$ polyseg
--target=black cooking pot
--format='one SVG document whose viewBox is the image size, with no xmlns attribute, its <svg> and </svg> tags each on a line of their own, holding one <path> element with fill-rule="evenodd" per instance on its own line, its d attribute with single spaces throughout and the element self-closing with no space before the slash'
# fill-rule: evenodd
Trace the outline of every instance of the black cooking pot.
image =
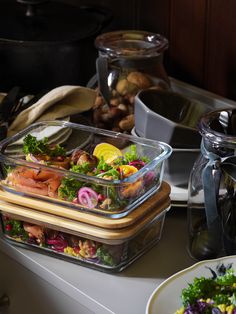
<svg viewBox="0 0 236 314">
<path fill-rule="evenodd" d="M 48 90 L 61 85 L 86 85 L 90 77 L 96 72 L 95 63 L 97 52 L 94 46 L 94 41 L 96 37 L 110 21 L 112 17 L 110 12 L 106 9 L 102 8 L 98 8 L 78 7 L 53 1 L 37 0 L 19 0 L 10 2 L 1 0 L 0 5 L 0 91 L 7 91 L 15 85 L 20 86 L 26 93 L 36 93 L 42 90 Z"/>
</svg>

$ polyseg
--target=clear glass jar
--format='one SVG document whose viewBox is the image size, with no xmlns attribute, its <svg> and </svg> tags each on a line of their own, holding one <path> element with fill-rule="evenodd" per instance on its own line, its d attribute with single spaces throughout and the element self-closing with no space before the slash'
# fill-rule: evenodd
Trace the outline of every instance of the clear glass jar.
<svg viewBox="0 0 236 314">
<path fill-rule="evenodd" d="M 94 116 L 94 122 L 96 126 L 111 129 L 117 131 L 130 131 L 134 125 L 134 97 L 140 90 L 149 88 L 168 89 L 170 85 L 168 76 L 163 65 L 163 53 L 168 47 L 168 40 L 164 37 L 158 34 L 141 31 L 135 31 L 118 31 L 106 33 L 101 35 L 96 38 L 95 45 L 98 49 L 99 55 L 97 62 L 98 87 L 101 95 L 97 100 L 96 109 Z"/>
<path fill-rule="evenodd" d="M 199 131 L 202 136 L 201 153 L 194 165 L 189 180 L 188 215 L 188 221 L 189 243 L 188 247 L 189 253 L 194 259 L 199 260 L 215 258 L 222 255 L 227 255 L 236 254 L 236 114 L 235 110 L 229 109 L 212 111 L 202 117 L 199 124 Z"/>
</svg>

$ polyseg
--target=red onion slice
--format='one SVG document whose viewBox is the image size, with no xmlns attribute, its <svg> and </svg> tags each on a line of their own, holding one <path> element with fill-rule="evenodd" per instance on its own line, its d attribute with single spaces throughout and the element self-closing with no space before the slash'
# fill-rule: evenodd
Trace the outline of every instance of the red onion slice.
<svg viewBox="0 0 236 314">
<path fill-rule="evenodd" d="M 97 193 L 93 190 L 92 189 L 87 187 L 82 187 L 78 192 L 78 199 L 79 203 L 83 205 L 89 207 L 87 208 L 92 208 L 96 207 L 96 206 L 98 202 L 98 193 Z"/>
<path fill-rule="evenodd" d="M 88 187 L 84 187 L 80 188 L 79 192 L 86 192 L 91 196 L 92 196 L 96 199 L 98 197 L 98 193 L 96 192 L 92 189 Z"/>
</svg>

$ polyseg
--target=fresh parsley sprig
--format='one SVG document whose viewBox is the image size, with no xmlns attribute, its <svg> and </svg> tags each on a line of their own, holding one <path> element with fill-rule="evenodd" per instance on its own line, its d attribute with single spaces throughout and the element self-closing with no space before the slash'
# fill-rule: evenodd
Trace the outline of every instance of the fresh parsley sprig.
<svg viewBox="0 0 236 314">
<path fill-rule="evenodd" d="M 50 145 L 48 142 L 48 138 L 46 137 L 41 140 L 38 140 L 34 135 L 33 137 L 30 133 L 24 138 L 23 143 L 23 151 L 27 156 L 27 154 L 40 155 L 47 155 L 51 157 L 63 156 L 67 155 L 65 149 L 58 144 L 52 147 Z"/>
</svg>

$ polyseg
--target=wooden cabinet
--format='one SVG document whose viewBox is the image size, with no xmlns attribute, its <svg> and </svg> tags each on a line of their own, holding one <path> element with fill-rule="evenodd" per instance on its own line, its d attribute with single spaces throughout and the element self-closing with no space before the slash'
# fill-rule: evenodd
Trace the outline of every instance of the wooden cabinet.
<svg viewBox="0 0 236 314">
<path fill-rule="evenodd" d="M 225 1 L 221 0 L 135 0 L 129 1 L 123 0 L 117 1 L 103 0 L 98 4 L 111 9 L 114 17 L 112 22 L 108 29 L 139 29 L 151 31 L 159 33 L 167 37 L 170 43 L 168 51 L 165 56 L 165 62 L 168 74 L 178 79 L 197 86 L 228 98 L 236 100 L 236 44 L 234 31 L 236 27 L 236 21 L 235 17 L 236 7 L 236 0 L 230 0 Z M 97 5 L 97 1 L 93 0 L 70 0 L 71 3 L 82 5 L 86 4 L 93 5 Z"/>
<path fill-rule="evenodd" d="M 230 0 L 129 0 L 121 0 L 117 1 L 113 0 L 103 0 L 99 1 L 93 0 L 56 0 L 59 1 L 69 3 L 80 6 L 102 6 L 110 9 L 113 15 L 113 20 L 104 31 L 123 29 L 137 29 L 150 31 L 159 33 L 167 37 L 170 43 L 169 48 L 165 56 L 165 64 L 169 75 L 175 78 L 197 86 L 228 98 L 236 100 L 236 44 L 234 31 L 236 27 L 236 21 L 235 17 L 236 7 L 236 0 Z"/>
<path fill-rule="evenodd" d="M 236 100 L 236 91 L 235 87 L 236 81 L 236 45 L 234 31 L 236 27 L 235 10 L 236 12 L 236 2 L 233 0 L 226 1 L 218 0 L 160 0 L 156 1 L 152 0 L 140 0 L 139 28 L 147 29 L 162 33 L 168 38 L 170 43 L 168 52 L 165 59 L 168 73 L 172 76 L 183 81 L 190 83 L 228 98 Z"/>
</svg>

